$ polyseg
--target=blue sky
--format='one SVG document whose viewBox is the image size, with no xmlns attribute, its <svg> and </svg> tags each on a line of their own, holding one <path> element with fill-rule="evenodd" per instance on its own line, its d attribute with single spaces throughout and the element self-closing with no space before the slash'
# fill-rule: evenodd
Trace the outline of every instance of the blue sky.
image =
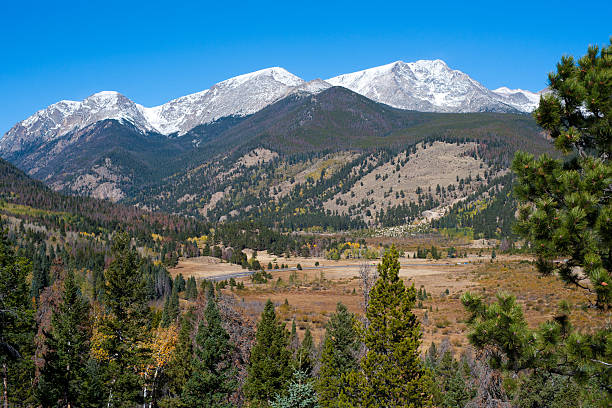
<svg viewBox="0 0 612 408">
<path fill-rule="evenodd" d="M 490 88 L 505 86 L 539 90 L 546 86 L 546 75 L 563 54 L 583 55 L 588 44 L 607 44 L 612 33 L 612 1 L 554 1 L 420 2 L 413 4 L 408 1 L 293 2 L 171 1 L 25 1 L 4 2 L 0 25 L 0 92 L 3 101 L 0 107 L 0 134 L 4 134 L 12 125 L 50 104 L 62 99 L 80 100 L 97 91 L 115 90 L 146 106 L 161 104 L 173 98 L 208 88 L 215 83 L 233 76 L 271 66 L 281 66 L 304 79 L 325 78 L 398 60 L 443 59 L 453 68 L 463 71 Z"/>
</svg>

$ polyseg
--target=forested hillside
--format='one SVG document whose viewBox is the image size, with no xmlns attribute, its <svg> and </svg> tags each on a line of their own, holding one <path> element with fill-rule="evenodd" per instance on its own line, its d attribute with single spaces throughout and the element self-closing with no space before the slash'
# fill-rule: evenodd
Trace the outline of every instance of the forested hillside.
<svg viewBox="0 0 612 408">
<path fill-rule="evenodd" d="M 373 101 L 342 87 L 332 87 L 317 94 L 295 93 L 249 116 L 223 118 L 215 122 L 197 127 L 183 135 L 168 137 L 153 133 L 144 134 L 128 122 L 113 120 L 102 121 L 10 157 L 16 164 L 54 188 L 69 194 L 90 195 L 150 210 L 187 215 L 211 222 L 252 219 L 272 228 L 333 231 L 408 224 L 423 217 L 424 210 L 442 214 L 465 197 L 484 199 L 475 195 L 491 190 L 507 169 L 514 152 L 520 149 L 539 154 L 552 149 L 533 120 L 525 115 L 490 113 L 453 114 L 429 113 L 400 110 Z"/>
<path fill-rule="evenodd" d="M 208 252 L 214 245 L 239 251 L 245 248 L 266 249 L 279 253 L 298 253 L 306 240 L 286 236 L 255 223 L 228 223 L 217 226 L 188 217 L 144 210 L 131 206 L 116 204 L 94 198 L 63 195 L 50 189 L 40 182 L 32 179 L 9 163 L 0 159 L 0 212 L 11 233 L 22 247 L 28 247 L 33 254 L 40 245 L 46 248 L 52 247 L 56 250 L 74 250 L 79 246 L 89 247 L 103 255 L 100 267 L 104 266 L 104 255 L 108 253 L 113 235 L 119 231 L 127 232 L 135 245 L 141 248 L 141 252 L 166 265 L 176 262 L 179 256 L 196 256 L 201 254 L 200 243 L 207 242 Z M 85 253 L 81 253 L 79 262 L 90 262 Z M 46 261 L 47 270 L 53 260 L 52 254 Z M 18 232 L 29 233 L 19 239 Z"/>
<path fill-rule="evenodd" d="M 422 211 L 446 205 L 473 190 L 477 192 L 484 179 L 484 185 L 506 170 L 515 151 L 523 149 L 539 154 L 552 149 L 529 116 L 494 114 L 432 114 L 398 110 L 372 101 L 345 89 L 336 87 L 315 95 L 289 97 L 258 112 L 214 137 L 200 143 L 196 149 L 185 156 L 190 168 L 183 172 L 177 172 L 156 185 L 144 188 L 125 202 L 144 204 L 149 207 L 203 216 L 212 221 L 246 217 L 264 221 L 267 225 L 288 229 L 330 229 L 334 230 L 403 224 L 421 216 Z M 422 150 L 437 141 L 459 146 L 456 150 L 438 158 L 433 151 L 424 153 L 434 155 L 419 165 L 406 165 Z M 373 191 L 358 192 L 374 175 L 388 180 L 388 190 L 374 194 L 398 199 L 371 201 Z M 448 180 L 433 176 L 439 164 L 446 165 Z M 468 155 L 474 158 L 474 165 L 454 166 Z M 431 169 L 433 174 L 414 177 L 415 169 Z M 397 180 L 397 176 L 412 179 L 412 184 Z M 462 186 L 468 178 L 472 184 L 465 191 Z M 448 188 L 455 192 L 447 195 Z"/>
</svg>

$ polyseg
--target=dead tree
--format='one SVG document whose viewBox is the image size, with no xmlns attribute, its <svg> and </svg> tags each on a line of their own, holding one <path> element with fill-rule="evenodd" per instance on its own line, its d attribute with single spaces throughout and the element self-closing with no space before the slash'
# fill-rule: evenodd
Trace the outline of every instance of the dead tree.
<svg viewBox="0 0 612 408">
<path fill-rule="evenodd" d="M 369 263 L 365 262 L 360 265 L 359 274 L 361 282 L 361 286 L 363 295 L 363 301 L 362 305 L 364 313 L 366 312 L 369 304 L 370 296 L 370 292 L 378 278 L 378 272 L 377 268 L 373 268 Z M 366 318 L 365 324 L 367 328 L 368 323 Z"/>
</svg>

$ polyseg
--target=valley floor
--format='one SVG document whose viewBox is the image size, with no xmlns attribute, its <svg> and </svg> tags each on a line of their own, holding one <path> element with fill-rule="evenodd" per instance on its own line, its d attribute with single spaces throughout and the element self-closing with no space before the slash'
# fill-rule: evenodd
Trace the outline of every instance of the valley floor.
<svg viewBox="0 0 612 408">
<path fill-rule="evenodd" d="M 408 285 L 414 284 L 417 290 L 426 290 L 427 296 L 417 300 L 415 311 L 423 325 L 423 347 L 428 348 L 432 341 L 438 343 L 446 338 L 458 350 L 467 348 L 466 314 L 460 300 L 461 295 L 467 291 L 480 294 L 492 301 L 498 292 L 509 292 L 515 294 L 519 303 L 523 306 L 528 322 L 534 326 L 552 317 L 561 299 L 568 299 L 573 306 L 572 323 L 582 329 L 600 325 L 604 317 L 585 312 L 588 300 L 581 292 L 562 284 L 556 277 L 539 277 L 530 257 L 518 255 L 500 255 L 492 262 L 490 252 L 482 255 L 470 254 L 465 258 L 430 260 L 405 257 L 400 259 L 401 266 L 400 275 Z M 193 276 L 197 279 L 227 280 L 232 277 L 245 284 L 245 289 L 227 288 L 227 293 L 233 293 L 246 315 L 254 321 L 258 319 L 266 300 L 270 299 L 278 305 L 278 312 L 289 328 L 294 318 L 300 335 L 309 327 L 316 341 L 322 340 L 328 316 L 334 311 L 337 303 L 342 302 L 353 312 L 363 316 L 363 299 L 359 269 L 366 263 L 374 270 L 377 260 L 345 259 L 334 261 L 318 257 L 278 258 L 261 251 L 256 257 L 264 267 L 269 263 L 285 264 L 288 268 L 268 270 L 273 275 L 266 284 L 253 284 L 248 272 L 239 266 L 219 261 L 215 258 L 205 257 L 182 259 L 170 273 L 175 276 L 180 273 L 185 277 Z"/>
</svg>

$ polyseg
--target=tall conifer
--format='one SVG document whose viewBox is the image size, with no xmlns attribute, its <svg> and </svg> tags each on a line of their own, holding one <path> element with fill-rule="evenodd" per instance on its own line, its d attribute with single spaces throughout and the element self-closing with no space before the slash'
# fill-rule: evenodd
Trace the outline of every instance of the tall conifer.
<svg viewBox="0 0 612 408">
<path fill-rule="evenodd" d="M 564 56 L 557 65 L 557 71 L 549 74 L 550 93 L 542 96 L 533 117 L 554 141 L 556 147 L 568 155 L 562 160 L 543 155 L 536 159 L 533 155 L 518 151 L 511 167 L 518 176 L 516 194 L 521 204 L 516 231 L 531 244 L 538 257 L 538 268 L 545 274 L 554 274 L 571 284 L 596 295 L 596 303 L 599 308 L 609 308 L 612 304 L 612 150 L 612 38 L 608 48 L 589 47 L 587 54 L 576 62 L 572 56 Z M 553 262 L 559 258 L 564 258 L 563 262 Z M 585 284 L 587 278 L 591 284 Z"/>
<path fill-rule="evenodd" d="M 87 375 L 87 363 L 89 356 L 90 318 L 89 317 L 89 302 L 83 298 L 75 283 L 73 272 L 69 270 L 64 280 L 64 291 L 61 304 L 57 310 L 53 312 L 51 331 L 45 334 L 45 342 L 47 349 L 45 356 L 45 363 L 41 370 L 37 392 L 38 399 L 42 406 L 87 406 L 91 401 L 82 400 L 85 395 L 84 385 L 88 384 Z"/>
<path fill-rule="evenodd" d="M 338 303 L 335 313 L 331 315 L 326 328 L 321 359 L 321 366 L 316 386 L 319 397 L 319 403 L 323 408 L 339 406 L 338 396 L 343 394 L 343 389 L 346 385 L 344 376 L 358 368 L 359 364 L 357 357 L 360 347 L 359 334 L 357 330 L 355 315 L 349 311 L 343 303 Z"/>
<path fill-rule="evenodd" d="M 364 343 L 368 350 L 361 363 L 359 401 L 357 405 L 368 407 L 376 406 L 393 407 L 420 407 L 428 405 L 430 397 L 427 393 L 428 379 L 418 349 L 421 342 L 421 329 L 419 321 L 412 311 L 416 298 L 416 291 L 413 285 L 407 289 L 399 276 L 399 254 L 393 246 L 383 257 L 382 261 L 378 266 L 379 278 L 371 291 L 369 304 L 366 314 L 369 324 L 365 332 Z"/>
<path fill-rule="evenodd" d="M 311 374 L 314 367 L 313 357 L 315 349 L 314 346 L 314 341 L 309 327 L 307 325 L 304 337 L 297 351 L 295 358 L 295 364 L 297 371 L 303 372 L 307 375 Z"/>
<path fill-rule="evenodd" d="M 232 363 L 231 353 L 233 347 L 230 342 L 229 335 L 222 325 L 221 317 L 214 296 L 214 291 L 209 291 L 208 302 L 205 312 L 206 325 L 201 321 L 196 337 L 195 356 L 192 361 L 192 373 L 185 386 L 183 397 L 184 404 L 189 407 L 216 408 L 228 408 L 233 406 L 230 401 L 230 397 L 237 387 L 237 383 L 234 377 L 236 373 Z"/>
<path fill-rule="evenodd" d="M 0 371 L 2 378 L 2 393 L 0 397 L 4 406 L 22 404 L 30 395 L 34 369 L 32 358 L 33 352 L 34 322 L 32 304 L 29 296 L 29 289 L 27 283 L 27 277 L 31 270 L 31 264 L 24 258 L 16 257 L 14 252 L 4 234 L 0 234 Z"/>
<path fill-rule="evenodd" d="M 178 401 L 182 395 L 185 386 L 192 373 L 193 348 L 191 334 L 192 336 L 193 326 L 192 322 L 193 314 L 190 310 L 180 319 L 180 328 L 177 345 L 174 351 L 173 356 L 165 372 L 168 379 L 169 400 Z"/>
<path fill-rule="evenodd" d="M 280 393 L 284 393 L 292 374 L 291 365 L 291 353 L 289 349 L 289 333 L 284 326 L 278 319 L 275 312 L 273 303 L 268 299 L 257 328 L 255 345 L 252 347 L 247 379 L 244 388 L 245 395 L 254 406 L 265 406 Z"/>
<path fill-rule="evenodd" d="M 112 245 L 113 260 L 105 272 L 105 287 L 104 300 L 108 312 L 100 322 L 99 333 L 99 355 L 107 360 L 108 378 L 107 384 L 108 390 L 108 407 L 131 407 L 142 402 L 141 387 L 142 380 L 137 373 L 137 367 L 147 358 L 147 351 L 141 347 L 147 327 L 150 323 L 145 284 L 141 273 L 139 258 L 136 252 L 130 248 L 130 239 L 128 235 L 123 233 L 116 236 Z"/>
</svg>

